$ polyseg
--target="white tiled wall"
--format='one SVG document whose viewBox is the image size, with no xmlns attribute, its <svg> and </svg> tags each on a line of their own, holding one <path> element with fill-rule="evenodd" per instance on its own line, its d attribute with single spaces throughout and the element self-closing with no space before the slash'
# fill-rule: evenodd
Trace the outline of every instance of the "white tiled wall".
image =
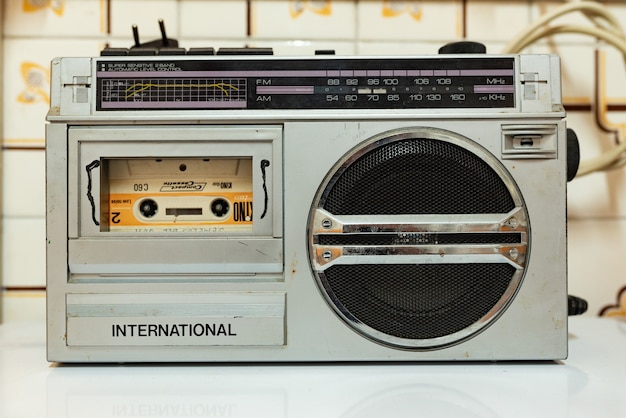
<svg viewBox="0 0 626 418">
<path fill-rule="evenodd" d="M 338 54 L 434 54 L 443 43 L 466 38 L 486 43 L 490 52 L 500 52 L 510 38 L 543 13 L 563 3 L 559 1 L 427 0 L 419 1 L 361 0 L 12 0 L 2 2 L 3 14 L 0 25 L 2 36 L 2 146 L 2 250 L 1 273 L 3 316 L 5 321 L 44 317 L 45 292 L 44 120 L 48 105 L 49 85 L 49 62 L 55 56 L 97 55 L 104 45 L 129 46 L 133 43 L 131 25 L 138 24 L 141 42 L 160 37 L 157 19 L 164 19 L 169 36 L 178 39 L 183 47 L 272 46 L 278 55 L 310 55 L 317 49 L 335 49 Z M 623 171 L 594 175 L 575 180 L 569 187 L 570 239 L 570 292 L 588 298 L 592 315 L 603 306 L 615 302 L 618 289 L 626 284 L 620 263 L 626 242 L 626 177 Z M 566 103 L 577 107 L 569 113 L 569 125 L 577 130 L 582 142 L 583 158 L 592 156 L 609 146 L 614 137 L 598 129 L 591 109 L 595 82 L 595 41 L 579 36 L 562 35 L 551 41 L 545 41 L 531 47 L 531 52 L 556 52 L 563 58 L 563 89 Z M 607 66 L 600 74 L 605 80 L 608 103 L 626 107 L 626 74 L 622 57 L 608 48 L 602 48 L 607 54 Z M 626 112 L 614 111 L 604 115 L 611 124 L 626 129 Z M 609 2 L 610 6 L 626 26 L 626 5 L 622 2 Z M 580 17 L 567 17 L 564 22 L 584 22 Z"/>
<path fill-rule="evenodd" d="M 0 272 L 0 323 L 2 320 L 2 313 L 4 310 L 4 298 L 2 288 L 2 276 Z M 3 61 L 3 43 L 0 41 L 0 79 L 4 80 L 2 63 Z M 0 33 L 3 33 L 4 29 L 4 24 L 3 9 L 0 7 Z M 2 179 L 2 173 L 4 172 L 3 163 L 3 155 L 2 148 L 0 148 L 0 180 Z M 4 194 L 2 181 L 0 181 L 0 215 L 2 214 L 2 202 Z M 3 248 L 3 242 L 2 235 L 3 227 L 2 216 L 0 216 L 0 250 Z M 0 115 L 4 114 L 3 113 L 2 100 L 0 100 Z M 3 117 L 0 117 L 0 133 L 2 130 Z M 3 83 L 0 83 L 0 98 L 2 95 Z M 2 256 L 0 256 L 0 270 L 2 266 Z"/>
</svg>

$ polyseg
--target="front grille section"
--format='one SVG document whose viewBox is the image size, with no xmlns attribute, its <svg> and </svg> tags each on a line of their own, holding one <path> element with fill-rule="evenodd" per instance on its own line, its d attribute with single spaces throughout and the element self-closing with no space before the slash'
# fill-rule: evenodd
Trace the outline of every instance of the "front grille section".
<svg viewBox="0 0 626 418">
<path fill-rule="evenodd" d="M 431 339 L 449 335 L 465 329 L 478 321 L 496 305 L 508 287 L 515 273 L 515 268 L 507 264 L 442 264 L 410 265 L 401 264 L 397 265 L 337 265 L 329 268 L 323 273 L 330 289 L 349 314 L 366 325 L 385 334 L 405 339 Z"/>
<path fill-rule="evenodd" d="M 377 234 L 326 234 L 318 236 L 318 244 L 325 246 L 378 246 L 401 245 L 440 245 L 463 244 L 513 244 L 522 242 L 522 234 L 518 233 L 410 233 L 401 233 Z"/>
<path fill-rule="evenodd" d="M 336 215 L 375 214 L 402 214 L 507 213 L 516 206 L 504 182 L 488 164 L 471 152 L 454 144 L 432 139 L 411 138 L 378 147 L 366 153 L 356 161 L 339 172 L 336 180 L 321 207 Z"/>
<path fill-rule="evenodd" d="M 394 131 L 374 139 L 348 153 L 326 177 L 313 203 L 309 224 L 309 246 L 310 260 L 321 292 L 340 318 L 356 331 L 379 343 L 399 348 L 420 350 L 439 349 L 475 336 L 503 313 L 521 285 L 529 251 L 529 228 L 526 208 L 514 181 L 498 159 L 474 142 L 446 131 L 427 128 Z"/>
</svg>

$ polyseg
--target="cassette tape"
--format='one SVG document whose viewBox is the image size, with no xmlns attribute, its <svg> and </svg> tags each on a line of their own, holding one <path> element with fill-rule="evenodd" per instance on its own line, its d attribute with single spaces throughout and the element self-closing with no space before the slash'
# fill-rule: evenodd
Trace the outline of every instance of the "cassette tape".
<svg viewBox="0 0 626 418">
<path fill-rule="evenodd" d="M 252 171 L 252 158 L 114 158 L 102 160 L 101 190 L 108 191 L 101 201 L 106 205 L 101 212 L 106 215 L 101 230 L 111 232 L 217 232 L 252 231 L 253 220 Z"/>
</svg>

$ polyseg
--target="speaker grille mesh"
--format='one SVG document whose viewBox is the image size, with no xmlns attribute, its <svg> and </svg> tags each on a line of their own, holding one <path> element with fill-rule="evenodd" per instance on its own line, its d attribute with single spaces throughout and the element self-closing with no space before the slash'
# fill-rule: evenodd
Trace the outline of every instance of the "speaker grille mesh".
<svg viewBox="0 0 626 418">
<path fill-rule="evenodd" d="M 401 265 L 337 265 L 326 270 L 325 274 L 327 281 L 335 295 L 349 313 L 363 323 L 386 334 L 408 339 L 429 339 L 448 335 L 466 328 L 475 323 L 488 313 L 500 299 L 507 288 L 515 271 L 513 267 L 507 264 L 445 264 Z"/>
<path fill-rule="evenodd" d="M 425 137 L 420 136 L 420 131 L 389 136 L 351 153 L 336 170 L 330 173 L 325 187 L 318 195 L 312 210 L 333 215 L 340 223 L 344 216 L 351 216 L 348 221 L 365 227 L 327 233 L 316 223 L 311 228 L 317 232 L 310 238 L 312 261 L 320 286 L 328 301 L 348 324 L 376 340 L 410 348 L 430 348 L 452 344 L 477 332 L 504 309 L 519 284 L 523 267 L 496 257 L 501 250 L 526 246 L 526 231 L 515 231 L 471 229 L 475 219 L 506 219 L 509 213 L 519 213 L 520 196 L 504 172 L 495 168 L 498 163 L 490 154 L 466 141 L 447 132 L 424 129 Z M 452 215 L 437 230 L 437 215 Z M 394 225 L 395 215 L 415 215 L 415 218 L 404 217 Z M 381 216 L 383 226 L 380 230 L 372 216 Z M 407 254 L 417 258 L 415 264 L 407 264 Z M 420 220 L 429 225 L 427 229 L 419 230 Z M 322 261 L 313 258 L 325 253 Z M 454 222 L 459 222 L 459 229 L 455 229 Z"/>
<path fill-rule="evenodd" d="M 335 215 L 380 214 L 402 214 L 507 213 L 515 207 L 512 197 L 502 180 L 487 163 L 469 151 L 455 144 L 432 139 L 414 138 L 383 145 L 370 151 L 348 166 L 332 187 L 322 207 Z"/>
</svg>

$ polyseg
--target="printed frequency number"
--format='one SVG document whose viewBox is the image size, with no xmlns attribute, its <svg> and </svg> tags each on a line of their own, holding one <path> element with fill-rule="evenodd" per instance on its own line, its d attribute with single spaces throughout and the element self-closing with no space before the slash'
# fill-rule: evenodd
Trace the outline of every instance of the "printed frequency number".
<svg viewBox="0 0 626 418">
<path fill-rule="evenodd" d="M 368 101 L 375 102 L 383 99 L 389 102 L 401 101 L 401 94 L 409 94 L 408 99 L 412 101 L 442 101 L 444 93 L 451 101 L 462 101 L 466 100 L 465 86 L 460 85 L 454 86 L 452 78 L 437 78 L 433 79 L 427 77 L 412 79 L 412 86 L 399 87 L 400 82 L 399 78 L 370 78 L 365 80 L 366 86 L 359 86 L 359 79 L 345 79 L 345 87 L 341 87 L 341 79 L 327 79 L 328 86 L 322 88 L 328 102 L 338 101 L 342 99 L 347 102 L 358 101 L 360 97 L 366 97 Z"/>
</svg>

